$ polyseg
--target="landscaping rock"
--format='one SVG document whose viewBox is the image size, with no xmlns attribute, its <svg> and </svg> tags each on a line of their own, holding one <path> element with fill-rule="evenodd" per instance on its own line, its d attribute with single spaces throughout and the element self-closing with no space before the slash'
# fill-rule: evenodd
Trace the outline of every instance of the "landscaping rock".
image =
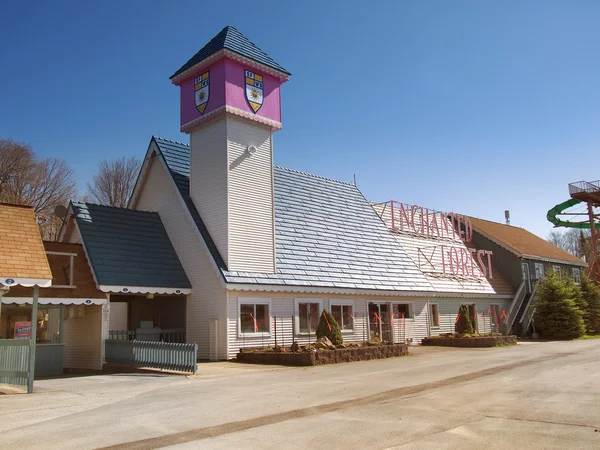
<svg viewBox="0 0 600 450">
<path fill-rule="evenodd" d="M 333 350 L 324 349 L 317 351 L 314 350 L 295 353 L 289 352 L 283 352 L 279 353 L 275 352 L 255 351 L 251 352 L 245 351 L 240 351 L 237 356 L 237 360 L 241 362 L 261 364 L 272 364 L 298 366 L 308 366 L 356 361 L 378 359 L 402 356 L 409 354 L 407 344 L 383 344 L 378 346 L 368 346 L 345 348 L 340 348 Z"/>
<path fill-rule="evenodd" d="M 325 336 L 321 337 L 321 339 L 320 337 L 314 345 L 316 349 L 322 348 L 325 349 L 335 349 L 335 347 L 331 341 Z"/>
</svg>

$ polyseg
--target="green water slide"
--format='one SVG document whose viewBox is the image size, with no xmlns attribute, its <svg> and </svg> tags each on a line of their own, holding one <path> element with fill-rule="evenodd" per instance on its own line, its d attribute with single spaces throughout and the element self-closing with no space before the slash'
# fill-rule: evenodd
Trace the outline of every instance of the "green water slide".
<svg viewBox="0 0 600 450">
<path fill-rule="evenodd" d="M 547 212 L 547 219 L 557 227 L 564 227 L 584 229 L 589 229 L 590 225 L 589 221 L 584 221 L 578 222 L 561 220 L 557 216 L 569 208 L 581 203 L 581 201 L 573 198 L 566 201 L 555 206 Z M 600 229 L 600 223 L 595 223 L 596 229 Z"/>
</svg>

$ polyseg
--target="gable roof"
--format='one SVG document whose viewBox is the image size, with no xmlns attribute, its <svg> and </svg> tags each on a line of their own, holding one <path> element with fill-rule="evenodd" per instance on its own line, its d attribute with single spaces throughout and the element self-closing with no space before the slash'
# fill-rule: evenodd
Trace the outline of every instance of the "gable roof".
<svg viewBox="0 0 600 450">
<path fill-rule="evenodd" d="M 226 26 L 208 43 L 203 47 L 179 69 L 169 78 L 172 79 L 181 73 L 221 50 L 226 49 L 259 63 L 281 72 L 285 74 L 290 75 L 284 68 L 277 63 L 268 55 L 254 44 L 233 26 Z"/>
<path fill-rule="evenodd" d="M 412 291 L 433 291 L 431 285 L 385 228 L 358 189 L 352 185 L 278 167 L 274 167 L 274 183 L 276 234 L 276 273 L 272 274 L 228 271 L 189 195 L 189 174 L 190 154 L 188 145 L 154 137 L 155 142 L 193 218 L 226 282 L 231 283 L 372 289 Z"/>
<path fill-rule="evenodd" d="M 243 284 L 282 285 L 322 288 L 346 288 L 414 293 L 421 292 L 449 292 L 449 289 L 437 288 L 422 273 L 402 246 L 390 232 L 357 187 L 353 185 L 279 167 L 274 167 L 274 183 L 276 250 L 276 274 L 236 272 L 228 270 L 189 196 L 189 182 L 190 150 L 188 145 L 160 138 L 152 137 L 193 218 L 226 282 Z M 464 293 L 495 293 L 492 289 L 466 290 L 459 287 L 454 291 Z"/>
<path fill-rule="evenodd" d="M 45 288 L 51 284 L 52 274 L 48 263 L 39 228 L 32 207 L 0 203 L 0 284 L 11 286 L 20 284 L 26 286 L 38 285 Z"/>
<path fill-rule="evenodd" d="M 471 217 L 470 219 L 475 230 L 479 233 L 511 251 L 520 257 L 530 257 L 541 259 L 553 260 L 576 265 L 585 266 L 584 262 L 575 256 L 555 246 L 549 242 L 522 228 L 491 221 Z"/>
<path fill-rule="evenodd" d="M 165 293 L 186 293 L 191 286 L 166 232 L 158 213 L 103 206 L 89 203 L 72 202 L 71 206 L 82 240 L 86 254 L 89 260 L 97 283 L 103 292 L 142 292 Z"/>
</svg>

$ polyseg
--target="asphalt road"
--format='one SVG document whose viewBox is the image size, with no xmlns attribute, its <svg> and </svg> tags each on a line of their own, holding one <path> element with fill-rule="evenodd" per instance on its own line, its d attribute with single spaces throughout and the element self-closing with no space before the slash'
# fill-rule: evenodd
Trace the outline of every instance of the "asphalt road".
<svg viewBox="0 0 600 450">
<path fill-rule="evenodd" d="M 200 365 L 200 375 L 192 377 L 153 375 L 110 375 L 39 381 L 36 395 L 0 395 L 0 448 L 119 448 L 237 449 L 370 448 L 551 449 L 600 449 L 600 340 L 521 344 L 514 347 L 491 349 L 416 349 L 414 356 L 394 359 L 309 368 L 286 368 L 276 369 L 225 363 Z"/>
</svg>

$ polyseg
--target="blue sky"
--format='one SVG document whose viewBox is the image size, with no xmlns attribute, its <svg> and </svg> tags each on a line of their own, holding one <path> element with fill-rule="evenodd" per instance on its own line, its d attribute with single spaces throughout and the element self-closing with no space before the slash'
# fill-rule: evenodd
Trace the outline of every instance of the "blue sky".
<svg viewBox="0 0 600 450">
<path fill-rule="evenodd" d="M 372 201 L 396 200 L 503 222 L 505 209 L 511 210 L 512 222 L 545 237 L 553 226 L 544 218 L 548 209 L 568 198 L 568 182 L 600 179 L 600 61 L 598 57 L 600 6 L 598 1 L 444 1 L 245 2 L 61 1 L 20 2 L 7 0 L 0 7 L 3 26 L 0 30 L 0 136 L 30 143 L 39 154 L 66 159 L 76 171 L 81 193 L 101 160 L 133 155 L 143 157 L 152 134 L 188 143 L 188 136 L 179 132 L 178 90 L 167 78 L 226 25 L 233 25 L 293 74 L 282 90 L 283 130 L 275 135 L 276 164 L 348 182 L 355 173 L 360 189 Z"/>
</svg>

